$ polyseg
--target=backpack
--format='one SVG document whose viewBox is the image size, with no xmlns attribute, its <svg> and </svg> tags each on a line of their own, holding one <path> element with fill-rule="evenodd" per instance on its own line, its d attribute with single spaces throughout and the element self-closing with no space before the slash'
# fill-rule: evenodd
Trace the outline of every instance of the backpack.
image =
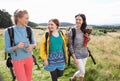
<svg viewBox="0 0 120 81">
<path fill-rule="evenodd" d="M 72 33 L 72 41 L 73 39 L 72 43 L 74 46 L 75 35 L 76 37 L 76 32 L 75 28 L 72 28 L 71 27 L 67 30 L 69 31 L 71 29 Z M 91 52 L 88 47 L 87 48 L 89 55 L 91 58 L 94 64 L 96 64 L 95 60 L 92 55 Z M 70 52 L 68 48 L 69 55 L 68 53 L 68 67 L 70 64 L 70 59 L 72 54 Z"/>
<path fill-rule="evenodd" d="M 5 55 L 6 65 L 10 70 L 13 80 L 11 81 L 15 81 L 16 77 L 13 70 L 13 66 L 11 60 L 12 60 L 11 57 L 10 53 L 7 54 L 5 51 Z M 8 33 L 10 38 L 10 42 L 11 46 L 15 46 L 14 37 L 14 31 L 13 27 L 9 27 L 8 29 Z M 27 38 L 28 38 L 31 45 L 32 41 L 32 33 L 31 35 L 32 32 L 30 27 L 28 26 L 26 26 Z M 38 71 L 40 68 L 38 64 L 34 55 L 32 55 L 35 66 L 36 64 L 37 66 Z M 8 59 L 7 57 L 8 54 Z"/>
</svg>

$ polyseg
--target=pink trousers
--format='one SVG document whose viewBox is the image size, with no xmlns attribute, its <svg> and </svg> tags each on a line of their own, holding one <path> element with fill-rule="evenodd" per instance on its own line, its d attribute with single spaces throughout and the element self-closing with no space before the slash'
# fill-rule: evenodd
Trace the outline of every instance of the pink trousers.
<svg viewBox="0 0 120 81">
<path fill-rule="evenodd" d="M 32 81 L 32 73 L 33 61 L 33 57 L 31 56 L 25 59 L 19 60 L 14 60 L 12 61 L 15 74 L 17 81 Z"/>
</svg>

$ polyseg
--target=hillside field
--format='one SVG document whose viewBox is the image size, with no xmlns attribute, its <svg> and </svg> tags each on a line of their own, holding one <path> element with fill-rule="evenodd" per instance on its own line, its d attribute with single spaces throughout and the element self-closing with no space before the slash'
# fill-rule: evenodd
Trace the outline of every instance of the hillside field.
<svg viewBox="0 0 120 81">
<path fill-rule="evenodd" d="M 86 63 L 86 68 L 85 81 L 120 81 L 120 30 L 116 31 L 118 32 L 108 32 L 107 34 L 103 35 L 91 35 L 91 40 L 89 42 L 88 46 L 91 51 L 92 54 L 95 59 L 95 60 L 97 64 L 95 66 L 93 63 L 90 57 L 88 57 L 87 64 Z M 34 36 L 37 44 L 37 48 L 38 49 L 34 50 L 34 54 L 37 58 L 37 60 L 41 68 L 40 70 L 36 70 L 36 68 L 38 67 L 34 66 L 33 71 L 33 75 L 32 80 L 35 81 L 51 81 L 49 72 L 45 71 L 43 68 L 43 62 L 39 57 L 39 44 L 41 40 L 42 35 L 44 34 L 46 30 L 45 31 L 38 29 L 34 29 Z M 11 78 L 10 72 L 8 68 L 6 67 L 4 57 L 4 40 L 3 35 L 4 29 L 0 29 L 0 75 L 4 80 L 5 81 L 12 81 Z M 70 66 L 67 66 L 67 64 L 64 72 L 64 75 L 61 77 L 60 77 L 58 81 L 69 81 L 69 77 L 70 77 L 75 73 L 73 72 L 77 71 L 76 67 L 72 61 Z"/>
</svg>

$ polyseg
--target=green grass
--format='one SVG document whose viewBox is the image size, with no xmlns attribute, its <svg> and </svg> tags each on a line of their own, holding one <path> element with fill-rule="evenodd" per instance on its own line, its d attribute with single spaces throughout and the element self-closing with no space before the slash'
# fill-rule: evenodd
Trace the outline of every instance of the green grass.
<svg viewBox="0 0 120 81">
<path fill-rule="evenodd" d="M 100 36 L 92 36 L 90 41 L 88 45 L 90 50 L 91 50 L 92 54 L 94 57 L 97 64 L 95 66 L 93 63 L 90 57 L 88 57 L 87 64 L 86 63 L 86 68 L 85 81 L 119 81 L 120 79 L 120 50 L 119 52 L 120 46 L 120 32 L 116 32 L 119 34 L 117 36 L 112 34 L 108 34 Z M 51 81 L 50 75 L 49 72 L 44 70 L 43 67 L 43 62 L 39 57 L 39 52 L 38 48 L 34 50 L 34 54 L 36 57 L 39 64 L 41 68 L 40 70 L 36 70 L 37 68 L 37 66 L 34 66 L 33 69 L 33 78 L 32 76 L 33 81 Z M 4 81 L 12 81 L 11 78 L 10 72 L 8 68 L 6 67 L 4 57 L 4 45 L 3 36 L 0 36 L 0 75 L 3 77 Z M 69 81 L 69 77 L 71 77 L 77 70 L 72 60 L 70 67 L 66 65 L 64 73 L 65 74 L 61 77 L 60 77 L 58 81 Z"/>
</svg>

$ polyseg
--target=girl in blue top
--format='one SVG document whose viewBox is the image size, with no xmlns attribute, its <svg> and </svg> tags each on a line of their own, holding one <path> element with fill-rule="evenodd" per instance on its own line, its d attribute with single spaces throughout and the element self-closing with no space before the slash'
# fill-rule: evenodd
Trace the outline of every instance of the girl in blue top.
<svg viewBox="0 0 120 81">
<path fill-rule="evenodd" d="M 14 40 L 15 46 L 11 46 L 10 38 L 8 33 L 8 29 L 6 29 L 4 34 L 5 46 L 5 51 L 9 53 L 10 53 L 12 60 L 12 62 L 15 74 L 17 81 L 31 81 L 32 79 L 32 70 L 33 62 L 32 53 L 33 55 L 32 51 L 34 47 L 35 49 L 35 43 L 33 34 L 33 30 L 32 33 L 32 42 L 31 44 L 27 36 L 27 34 L 26 27 L 29 21 L 29 16 L 27 11 L 25 10 L 16 10 L 14 13 L 14 19 L 15 25 L 13 26 L 14 32 Z M 27 45 L 27 49 L 26 47 Z"/>
</svg>

